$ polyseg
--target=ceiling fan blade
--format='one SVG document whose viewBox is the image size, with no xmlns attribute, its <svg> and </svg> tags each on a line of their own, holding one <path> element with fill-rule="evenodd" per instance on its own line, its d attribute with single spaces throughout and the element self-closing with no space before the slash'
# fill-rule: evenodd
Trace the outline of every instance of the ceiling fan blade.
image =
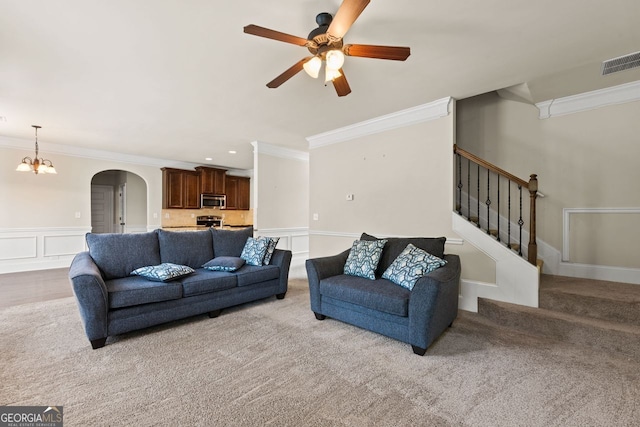
<svg viewBox="0 0 640 427">
<path fill-rule="evenodd" d="M 303 65 L 312 58 L 311 56 L 302 59 L 295 64 L 284 72 L 267 84 L 267 87 L 272 88 L 277 88 L 303 69 Z"/>
<path fill-rule="evenodd" d="M 333 80 L 333 84 L 336 91 L 339 97 L 345 96 L 351 93 L 351 89 L 346 79 L 343 69 L 341 67 L 340 71 L 341 75 Z"/>
<path fill-rule="evenodd" d="M 333 18 L 333 19 L 327 30 L 327 34 L 336 39 L 342 39 L 347 32 L 358 17 L 370 2 L 370 0 L 344 0 L 340 7 Z"/>
<path fill-rule="evenodd" d="M 297 45 L 301 46 L 305 46 L 309 40 L 303 38 L 291 35 L 255 25 L 251 24 L 244 27 L 244 33 L 254 35 Z"/>
<path fill-rule="evenodd" d="M 386 46 L 353 44 L 343 45 L 343 50 L 344 54 L 349 56 L 373 58 L 378 59 L 394 60 L 405 61 L 410 54 L 410 47 Z"/>
</svg>

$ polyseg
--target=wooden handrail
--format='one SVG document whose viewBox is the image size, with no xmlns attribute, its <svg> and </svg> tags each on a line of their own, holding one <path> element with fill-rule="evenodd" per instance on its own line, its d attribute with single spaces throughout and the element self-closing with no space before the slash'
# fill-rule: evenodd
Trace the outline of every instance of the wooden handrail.
<svg viewBox="0 0 640 427">
<path fill-rule="evenodd" d="M 530 210 L 529 233 L 528 256 L 528 260 L 532 265 L 537 265 L 536 219 L 536 202 L 538 191 L 538 183 L 536 174 L 531 174 L 528 182 L 496 166 L 461 148 L 454 144 L 454 153 L 463 157 L 480 166 L 501 176 L 505 177 L 509 180 L 529 190 L 530 196 Z"/>
<path fill-rule="evenodd" d="M 507 178 L 512 181 L 526 188 L 529 188 L 529 183 L 526 181 L 488 162 L 465 150 L 460 148 L 454 144 L 454 153 L 458 154 L 463 157 L 468 159 L 481 166 Z"/>
</svg>

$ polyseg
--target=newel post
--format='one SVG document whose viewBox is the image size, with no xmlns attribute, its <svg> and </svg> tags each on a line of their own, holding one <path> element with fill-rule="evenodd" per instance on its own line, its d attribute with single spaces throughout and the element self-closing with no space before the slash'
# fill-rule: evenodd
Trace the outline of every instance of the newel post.
<svg viewBox="0 0 640 427">
<path fill-rule="evenodd" d="M 530 238 L 528 246 L 528 261 L 535 266 L 537 265 L 537 253 L 536 230 L 536 202 L 538 187 L 537 174 L 531 174 L 528 186 L 530 197 L 530 222 L 529 220 L 530 228 L 529 232 L 530 234 Z"/>
</svg>

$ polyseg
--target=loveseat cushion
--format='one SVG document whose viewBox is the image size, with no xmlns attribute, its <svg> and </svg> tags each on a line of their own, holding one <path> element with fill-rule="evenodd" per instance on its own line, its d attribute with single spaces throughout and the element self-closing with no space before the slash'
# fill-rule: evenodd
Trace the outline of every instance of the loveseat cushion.
<svg viewBox="0 0 640 427">
<path fill-rule="evenodd" d="M 122 234 L 111 233 L 101 234 L 87 233 L 86 239 L 90 255 L 100 270 L 105 280 L 127 277 L 134 270 L 140 267 L 161 264 L 158 236 L 155 231 L 146 233 Z"/>
<path fill-rule="evenodd" d="M 401 238 L 392 237 L 383 239 L 388 241 L 384 248 L 376 273 L 376 277 L 381 277 L 384 272 L 410 243 L 419 248 L 441 259 L 444 257 L 444 249 L 446 237 L 431 238 L 421 237 L 415 237 Z M 363 232 L 360 240 L 384 240 Z"/>
<path fill-rule="evenodd" d="M 158 237 L 160 249 L 160 254 L 162 263 L 170 263 L 188 266 L 195 269 L 200 267 L 205 263 L 213 258 L 213 249 L 212 236 L 209 230 L 199 231 L 168 231 L 159 229 L 158 232 Z"/>
<path fill-rule="evenodd" d="M 245 286 L 270 280 L 279 278 L 280 270 L 276 265 L 259 266 L 245 265 L 234 273 L 237 275 L 238 287 Z"/>
<path fill-rule="evenodd" d="M 403 317 L 408 317 L 408 310 L 410 294 L 409 290 L 396 285 L 385 279 L 378 279 L 374 281 L 364 278 L 347 275 L 338 275 L 323 279 L 320 283 L 319 287 L 321 295 L 372 309 Z"/>
<path fill-rule="evenodd" d="M 237 283 L 236 277 L 233 273 L 217 271 L 212 271 L 204 269 L 197 269 L 195 273 L 180 280 L 182 284 L 184 298 L 186 297 L 224 290 L 236 287 Z"/>
<path fill-rule="evenodd" d="M 243 249 L 248 238 L 253 236 L 253 227 L 247 227 L 236 230 L 228 230 L 212 228 L 210 229 L 213 239 L 213 245 L 215 257 L 223 256 L 240 257 Z"/>
<path fill-rule="evenodd" d="M 177 299 L 181 298 L 183 294 L 183 289 L 180 282 L 161 282 L 151 281 L 139 276 L 131 276 L 128 277 L 104 281 L 108 291 L 109 307 L 112 309 L 139 305 Z"/>
</svg>

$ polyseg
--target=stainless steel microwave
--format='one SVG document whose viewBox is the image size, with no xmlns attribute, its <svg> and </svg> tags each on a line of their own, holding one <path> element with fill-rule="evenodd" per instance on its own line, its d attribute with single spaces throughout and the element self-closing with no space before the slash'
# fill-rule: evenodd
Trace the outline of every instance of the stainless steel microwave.
<svg viewBox="0 0 640 427">
<path fill-rule="evenodd" d="M 201 194 L 201 208 L 211 208 L 226 209 L 226 195 L 214 194 Z"/>
</svg>

